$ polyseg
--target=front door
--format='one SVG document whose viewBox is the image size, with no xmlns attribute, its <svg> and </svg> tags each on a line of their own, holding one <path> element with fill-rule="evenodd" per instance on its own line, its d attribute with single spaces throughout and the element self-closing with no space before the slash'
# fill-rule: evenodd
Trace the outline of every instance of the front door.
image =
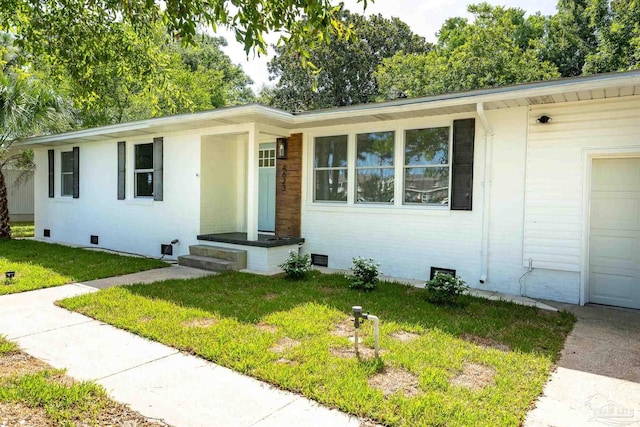
<svg viewBox="0 0 640 427">
<path fill-rule="evenodd" d="M 260 144 L 259 151 L 259 214 L 258 227 L 259 231 L 272 232 L 275 230 L 275 210 L 276 170 L 275 166 L 276 158 L 276 152 L 275 143 Z"/>
<path fill-rule="evenodd" d="M 590 241 L 589 291 L 589 302 L 633 308 L 640 308 L 640 158 L 622 158 L 620 159 L 594 159 L 592 173 Z"/>
</svg>

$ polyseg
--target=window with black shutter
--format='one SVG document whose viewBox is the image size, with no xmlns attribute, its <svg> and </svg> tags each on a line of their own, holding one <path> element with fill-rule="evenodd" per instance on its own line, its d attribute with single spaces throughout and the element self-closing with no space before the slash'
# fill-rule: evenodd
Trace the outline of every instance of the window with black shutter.
<svg viewBox="0 0 640 427">
<path fill-rule="evenodd" d="M 452 193 L 451 210 L 472 210 L 473 180 L 474 147 L 475 131 L 475 119 L 454 120 L 453 125 L 452 185 Z"/>
<path fill-rule="evenodd" d="M 117 143 L 117 154 L 118 158 L 117 163 L 117 200 L 124 200 L 126 196 L 126 142 L 121 141 Z"/>
</svg>

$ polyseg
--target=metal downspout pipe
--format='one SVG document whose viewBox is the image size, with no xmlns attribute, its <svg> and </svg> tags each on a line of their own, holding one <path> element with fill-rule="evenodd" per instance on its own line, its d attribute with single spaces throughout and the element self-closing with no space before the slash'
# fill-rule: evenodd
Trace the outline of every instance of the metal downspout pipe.
<svg viewBox="0 0 640 427">
<path fill-rule="evenodd" d="M 492 180 L 492 149 L 494 133 L 492 128 L 486 116 L 483 103 L 477 103 L 477 113 L 483 128 L 485 141 L 484 160 L 483 191 L 482 233 L 481 248 L 481 269 L 479 283 L 484 284 L 487 280 L 488 273 L 489 243 L 490 215 L 491 188 Z"/>
</svg>

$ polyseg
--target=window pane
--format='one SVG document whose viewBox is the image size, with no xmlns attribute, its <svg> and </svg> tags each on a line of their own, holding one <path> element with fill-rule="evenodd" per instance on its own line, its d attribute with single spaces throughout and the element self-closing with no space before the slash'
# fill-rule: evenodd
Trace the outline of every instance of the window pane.
<svg viewBox="0 0 640 427">
<path fill-rule="evenodd" d="M 408 130 L 405 133 L 405 165 L 411 166 L 416 165 L 425 165 L 448 164 L 449 140 L 449 127 L 441 127 L 437 128 Z"/>
<path fill-rule="evenodd" d="M 136 196 L 153 196 L 153 172 L 142 172 L 140 173 L 136 173 Z"/>
<path fill-rule="evenodd" d="M 135 146 L 135 169 L 153 169 L 153 143 L 147 144 L 141 144 Z"/>
<path fill-rule="evenodd" d="M 386 166 L 392 166 L 394 162 L 394 140 L 395 132 L 392 131 L 388 132 L 381 132 L 361 134 L 357 135 L 357 167 Z"/>
<path fill-rule="evenodd" d="M 73 172 L 73 152 L 62 152 L 61 155 L 61 171 L 64 172 Z"/>
<path fill-rule="evenodd" d="M 422 167 L 420 168 L 407 168 L 405 171 L 405 203 L 414 203 L 433 204 L 448 205 L 449 189 L 449 167 Z"/>
<path fill-rule="evenodd" d="M 345 135 L 340 136 L 319 137 L 315 139 L 315 156 L 314 163 L 316 168 L 329 167 L 347 167 L 347 141 L 348 137 Z"/>
<path fill-rule="evenodd" d="M 73 193 L 73 175 L 71 174 L 63 174 L 62 177 L 61 187 L 62 186 L 61 192 L 62 196 L 71 196 Z"/>
<path fill-rule="evenodd" d="M 394 194 L 394 170 L 391 168 L 373 169 L 357 170 L 357 201 L 363 203 L 371 202 L 388 203 L 392 203 Z"/>
<path fill-rule="evenodd" d="M 347 178 L 347 169 L 338 169 L 334 170 L 317 170 L 315 173 L 315 201 L 337 201 L 346 202 L 347 198 L 348 179 Z"/>
</svg>

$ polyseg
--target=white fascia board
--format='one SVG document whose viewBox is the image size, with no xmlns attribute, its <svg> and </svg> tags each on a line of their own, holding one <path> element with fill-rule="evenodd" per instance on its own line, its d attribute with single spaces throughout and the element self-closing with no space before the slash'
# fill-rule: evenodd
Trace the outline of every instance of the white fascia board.
<svg viewBox="0 0 640 427">
<path fill-rule="evenodd" d="M 19 144 L 24 146 L 52 144 L 74 140 L 104 136 L 109 135 L 111 138 L 115 134 L 131 131 L 148 130 L 161 126 L 192 123 L 194 122 L 230 118 L 245 115 L 252 116 L 253 121 L 260 116 L 271 119 L 291 122 L 293 115 L 287 112 L 280 110 L 255 104 L 242 106 L 220 109 L 197 113 L 185 114 L 156 118 L 133 122 L 105 126 L 77 131 L 73 131 L 59 134 L 34 137 L 26 139 Z"/>
<path fill-rule="evenodd" d="M 18 145 L 26 146 L 29 145 L 41 145 L 67 141 L 71 139 L 89 138 L 120 132 L 134 131 L 147 129 L 151 127 L 147 122 L 134 122 L 132 123 L 128 123 L 88 129 L 63 133 L 59 134 L 39 136 L 30 138 L 20 141 Z"/>
<path fill-rule="evenodd" d="M 587 78 L 576 81 L 559 80 L 546 84 L 544 82 L 510 88 L 498 88 L 478 91 L 481 94 L 473 94 L 477 91 L 463 93 L 411 99 L 380 104 L 366 104 L 358 106 L 320 111 L 312 111 L 295 116 L 294 121 L 299 125 L 320 120 L 342 119 L 370 114 L 398 113 L 475 104 L 512 99 L 545 96 L 561 93 L 605 89 L 613 87 L 632 85 L 640 85 L 640 72 L 629 75 L 598 76 L 593 78 Z"/>
</svg>

